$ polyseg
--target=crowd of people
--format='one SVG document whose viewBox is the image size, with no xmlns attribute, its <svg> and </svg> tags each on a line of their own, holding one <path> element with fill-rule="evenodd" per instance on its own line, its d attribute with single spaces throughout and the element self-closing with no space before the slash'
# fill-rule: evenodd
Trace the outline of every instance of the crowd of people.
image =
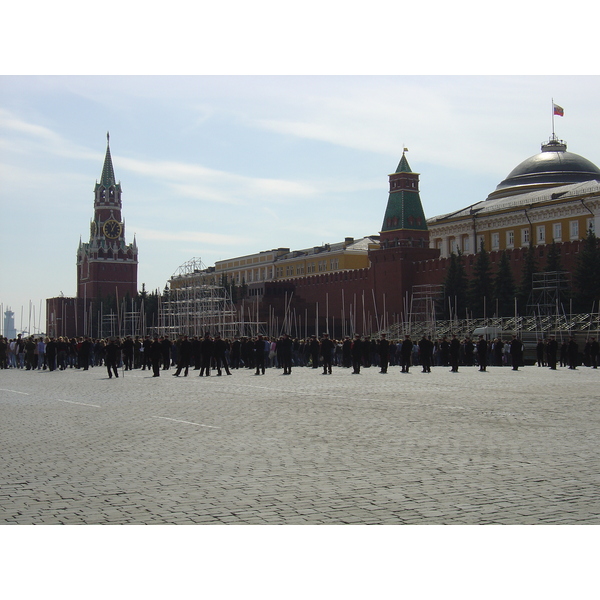
<svg viewBox="0 0 600 600">
<path fill-rule="evenodd" d="M 252 369 L 256 375 L 264 375 L 266 367 L 282 369 L 284 375 L 290 374 L 293 367 L 323 368 L 323 375 L 331 374 L 334 366 L 352 369 L 352 374 L 360 374 L 361 368 L 377 367 L 385 374 L 390 366 L 399 366 L 405 374 L 414 366 L 422 366 L 422 372 L 431 372 L 431 366 L 451 367 L 451 372 L 458 372 L 459 366 L 478 366 L 482 372 L 489 366 L 511 366 L 514 371 L 524 365 L 524 345 L 517 336 L 505 341 L 499 338 L 487 340 L 481 335 L 477 341 L 467 337 L 461 340 L 455 335 L 434 340 L 424 335 L 414 342 L 408 334 L 401 340 L 390 341 L 384 333 L 377 338 L 357 334 L 335 341 L 325 332 L 319 339 L 315 334 L 307 339 L 293 339 L 287 333 L 277 337 L 264 336 L 225 338 L 207 333 L 203 336 L 181 335 L 172 340 L 167 336 L 127 336 L 122 339 L 113 337 L 105 339 L 20 336 L 11 340 L 0 337 L 0 368 L 59 371 L 71 368 L 86 370 L 104 365 L 110 378 L 119 376 L 118 370 L 147 369 L 152 371 L 154 377 L 159 377 L 164 370 L 175 369 L 173 376 L 188 376 L 190 369 L 198 371 L 199 376 L 208 376 L 215 371 L 218 376 L 231 374 L 231 370 Z M 581 353 L 574 336 L 559 343 L 553 336 L 538 340 L 536 348 L 537 366 L 555 369 L 559 366 L 574 369 L 581 365 L 597 369 L 600 351 L 596 337 L 588 337 Z"/>
</svg>

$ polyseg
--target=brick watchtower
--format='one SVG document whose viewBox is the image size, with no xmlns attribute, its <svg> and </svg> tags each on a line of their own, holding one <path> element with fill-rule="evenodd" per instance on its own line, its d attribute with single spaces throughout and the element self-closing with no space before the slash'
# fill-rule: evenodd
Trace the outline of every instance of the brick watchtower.
<svg viewBox="0 0 600 600">
<path fill-rule="evenodd" d="M 127 293 L 131 297 L 137 296 L 137 278 L 138 252 L 135 236 L 132 244 L 125 244 L 125 224 L 122 218 L 121 184 L 116 182 L 113 167 L 109 144 L 109 134 L 107 134 L 107 148 L 100 183 L 96 182 L 94 193 L 94 215 L 90 224 L 90 238 L 88 243 L 80 242 L 77 254 L 77 297 L 81 300 L 90 300 L 117 296 L 120 301 Z"/>
<path fill-rule="evenodd" d="M 405 156 L 406 148 L 395 173 L 389 175 L 389 194 L 388 201 L 380 235 L 380 243 L 383 248 L 399 246 L 406 246 L 429 247 L 429 233 L 419 193 L 419 174 L 412 172 Z"/>
</svg>

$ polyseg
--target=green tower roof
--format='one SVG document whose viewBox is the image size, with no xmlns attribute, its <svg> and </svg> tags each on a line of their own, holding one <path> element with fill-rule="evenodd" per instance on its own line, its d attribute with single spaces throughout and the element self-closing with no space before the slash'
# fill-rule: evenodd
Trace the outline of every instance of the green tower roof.
<svg viewBox="0 0 600 600">
<path fill-rule="evenodd" d="M 109 141 L 109 135 L 107 132 L 107 148 L 100 183 L 105 188 L 116 185 L 116 181 L 114 172 L 110 150 Z"/>
</svg>

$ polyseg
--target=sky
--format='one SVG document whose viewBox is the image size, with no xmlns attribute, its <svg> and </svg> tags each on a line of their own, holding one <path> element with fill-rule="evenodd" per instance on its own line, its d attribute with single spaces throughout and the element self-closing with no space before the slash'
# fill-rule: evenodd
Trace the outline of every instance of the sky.
<svg viewBox="0 0 600 600">
<path fill-rule="evenodd" d="M 136 52 L 113 53 L 106 69 L 106 46 L 98 46 L 83 70 L 72 47 L 58 46 L 22 58 L 22 65 L 6 65 L 0 76 L 0 208 L 2 212 L 0 304 L 14 311 L 17 330 L 44 331 L 45 298 L 76 294 L 76 253 L 80 239 L 88 242 L 94 187 L 101 174 L 108 132 L 116 179 L 121 182 L 126 241 L 136 240 L 139 250 L 138 287 L 162 290 L 170 277 L 194 257 L 209 267 L 219 260 L 280 247 L 300 249 L 379 233 L 388 198 L 388 175 L 395 171 L 405 147 L 411 170 L 420 173 L 421 198 L 427 218 L 482 201 L 517 164 L 536 153 L 552 132 L 552 100 L 564 108 L 565 116 L 554 118 L 555 133 L 575 152 L 600 165 L 598 104 L 600 99 L 600 77 L 583 71 L 572 75 L 554 74 L 539 60 L 540 75 L 521 74 L 513 60 L 487 70 L 465 60 L 455 69 L 451 59 L 467 57 L 467 46 L 458 44 L 420 61 L 427 54 L 421 34 L 418 53 L 393 40 L 383 61 L 380 31 L 384 24 L 381 15 L 363 19 L 378 70 L 365 68 L 365 44 L 339 46 L 347 50 L 343 61 L 332 48 L 304 63 L 295 45 L 297 34 L 291 32 L 288 48 L 281 37 L 269 53 L 261 35 L 247 52 L 239 20 L 233 29 L 243 42 L 235 52 L 209 66 L 189 60 L 173 73 L 162 67 L 160 48 L 136 63 Z M 296 61 L 276 62 L 281 47 Z M 38 21 L 29 36 L 42 35 L 43 21 Z M 204 49 L 224 44 L 208 36 Z M 358 28 L 357 19 L 345 23 Z"/>
</svg>

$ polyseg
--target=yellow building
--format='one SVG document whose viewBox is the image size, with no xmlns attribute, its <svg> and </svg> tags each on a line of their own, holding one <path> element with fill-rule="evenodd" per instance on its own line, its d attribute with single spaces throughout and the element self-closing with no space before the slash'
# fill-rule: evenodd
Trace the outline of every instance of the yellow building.
<svg viewBox="0 0 600 600">
<path fill-rule="evenodd" d="M 548 142 L 542 145 L 541 152 L 520 163 L 496 188 L 485 200 L 457 211 L 431 218 L 427 221 L 430 233 L 430 246 L 439 249 L 443 258 L 453 253 L 473 254 L 478 250 L 483 242 L 486 251 L 500 251 L 522 247 L 580 240 L 584 238 L 588 230 L 597 232 L 600 225 L 600 169 L 588 160 L 566 150 L 566 143 L 553 135 Z"/>
<path fill-rule="evenodd" d="M 196 285 L 246 285 L 256 288 L 256 284 L 263 282 L 286 279 L 314 274 L 339 272 L 346 270 L 368 268 L 370 264 L 368 251 L 379 247 L 378 236 L 370 236 L 356 240 L 349 236 L 342 242 L 293 251 L 288 248 L 279 248 L 248 255 L 217 261 L 214 267 L 199 269 L 185 275 L 175 275 L 170 282 L 171 288 L 175 289 L 181 285 L 184 279 L 193 278 Z"/>
</svg>

